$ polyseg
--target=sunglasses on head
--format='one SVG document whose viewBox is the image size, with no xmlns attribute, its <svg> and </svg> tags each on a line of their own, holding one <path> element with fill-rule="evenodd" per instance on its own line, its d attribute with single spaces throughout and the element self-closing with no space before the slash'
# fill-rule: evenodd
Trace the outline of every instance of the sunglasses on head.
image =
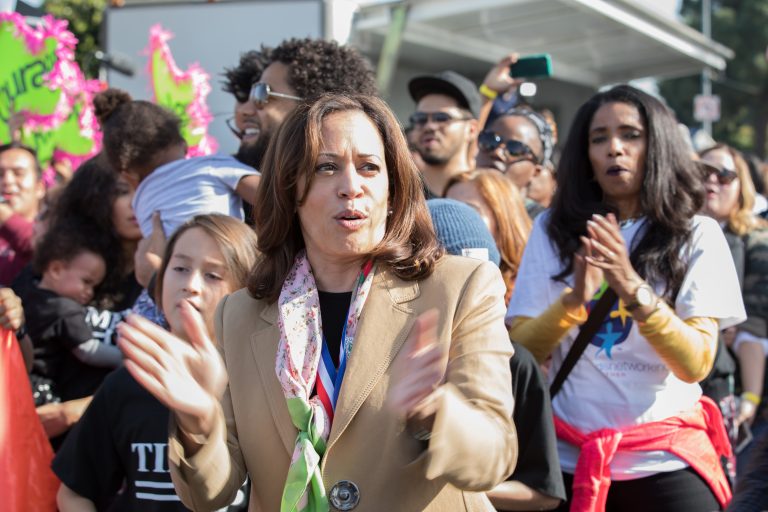
<svg viewBox="0 0 768 512">
<path fill-rule="evenodd" d="M 249 99 L 259 105 L 266 105 L 270 97 L 275 97 L 288 99 L 298 101 L 302 101 L 302 98 L 292 95 L 272 91 L 269 84 L 261 82 L 257 82 L 252 85 L 250 92 Z"/>
<path fill-rule="evenodd" d="M 706 179 L 708 179 L 710 175 L 715 175 L 719 184 L 723 185 L 727 185 L 733 182 L 739 176 L 735 170 L 728 169 L 706 162 L 701 162 L 701 165 L 705 172 Z"/>
<path fill-rule="evenodd" d="M 436 112 L 432 113 L 420 112 L 415 112 L 410 116 L 409 120 L 412 126 L 422 126 L 428 123 L 430 120 L 435 123 L 440 124 L 457 121 L 464 121 L 470 119 L 470 117 L 464 116 L 455 116 L 452 114 L 445 112 Z"/>
<path fill-rule="evenodd" d="M 539 159 L 528 145 L 520 141 L 512 139 L 504 141 L 497 133 L 487 130 L 480 133 L 478 140 L 478 146 L 482 151 L 492 152 L 503 146 L 506 153 L 513 158 L 529 158 L 535 163 L 539 163 Z"/>
</svg>

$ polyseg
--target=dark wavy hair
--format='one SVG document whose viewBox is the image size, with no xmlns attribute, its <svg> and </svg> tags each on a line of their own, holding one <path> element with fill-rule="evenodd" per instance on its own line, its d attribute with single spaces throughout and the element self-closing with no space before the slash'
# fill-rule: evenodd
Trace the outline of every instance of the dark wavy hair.
<svg viewBox="0 0 768 512">
<path fill-rule="evenodd" d="M 377 128 L 383 142 L 388 176 L 390 214 L 384 237 L 370 256 L 386 264 L 402 279 L 415 280 L 429 276 L 443 251 L 436 237 L 423 193 L 421 178 L 408 150 L 407 142 L 394 115 L 383 101 L 373 96 L 326 94 L 313 103 L 300 104 L 282 124 L 265 156 L 261 181 L 256 202 L 260 207 L 254 211 L 255 223 L 259 249 L 263 256 L 257 263 L 249 279 L 248 287 L 252 296 L 272 302 L 277 300 L 283 283 L 294 262 L 296 256 L 305 246 L 297 210 L 311 187 L 321 145 L 321 132 L 324 118 L 337 112 L 363 112 Z"/>
<path fill-rule="evenodd" d="M 146 101 L 134 101 L 127 92 L 117 89 L 109 89 L 94 96 L 94 108 L 103 132 L 103 147 L 110 164 L 117 172 L 132 170 L 141 181 L 154 170 L 158 158 L 162 152 L 173 146 L 185 144 L 181 131 L 181 122 L 178 116 L 169 110 L 156 104 Z"/>
<path fill-rule="evenodd" d="M 640 196 L 640 205 L 649 225 L 643 238 L 633 249 L 631 260 L 636 271 L 647 280 L 663 283 L 665 287 L 664 298 L 674 302 L 685 275 L 686 266 L 679 256 L 691 237 L 691 219 L 703 207 L 705 194 L 704 182 L 683 141 L 673 113 L 657 99 L 631 86 L 621 85 L 595 95 L 580 107 L 573 122 L 560 159 L 560 165 L 557 171 L 557 191 L 553 200 L 547 230 L 558 251 L 563 268 L 562 272 L 552 278 L 560 280 L 571 273 L 573 268 L 573 256 L 580 248 L 579 236 L 586 236 L 586 223 L 593 214 L 617 213 L 615 209 L 604 202 L 601 188 L 594 179 L 589 156 L 589 130 L 594 114 L 601 106 L 611 103 L 625 103 L 637 107 L 647 134 L 644 176 Z"/>
<path fill-rule="evenodd" d="M 99 303 L 106 301 L 118 292 L 123 279 L 132 267 L 132 260 L 125 256 L 123 249 L 123 241 L 117 233 L 113 223 L 112 210 L 114 203 L 120 195 L 120 187 L 117 174 L 111 167 L 102 153 L 82 163 L 74 174 L 71 180 L 63 189 L 49 212 L 51 223 L 49 229 L 58 229 L 61 222 L 77 222 L 91 226 L 91 234 L 99 239 L 99 245 L 102 249 L 102 255 L 107 265 L 107 272 L 104 280 L 97 293 L 96 299 Z M 122 298 L 114 296 L 116 303 Z"/>
<path fill-rule="evenodd" d="M 300 97 L 309 101 L 325 93 L 378 95 L 375 76 L 368 62 L 358 51 L 351 47 L 338 45 L 335 41 L 308 38 L 300 39 L 293 38 L 284 41 L 270 52 L 269 63 L 278 62 L 286 64 L 289 68 L 287 81 Z"/>
<path fill-rule="evenodd" d="M 261 50 L 252 50 L 241 54 L 239 62 L 236 67 L 226 68 L 224 72 L 223 90 L 233 95 L 239 103 L 243 103 L 248 101 L 252 84 L 260 79 L 262 73 L 269 64 L 269 59 L 270 49 L 262 45 Z"/>
<path fill-rule="evenodd" d="M 32 267 L 35 273 L 42 275 L 53 261 L 62 261 L 69 263 L 82 253 L 91 252 L 101 257 L 108 263 L 104 257 L 106 251 L 103 241 L 98 235 L 97 229 L 89 223 L 85 222 L 80 218 L 72 217 L 66 219 L 62 219 L 48 229 L 36 245 L 32 261 Z"/>
</svg>

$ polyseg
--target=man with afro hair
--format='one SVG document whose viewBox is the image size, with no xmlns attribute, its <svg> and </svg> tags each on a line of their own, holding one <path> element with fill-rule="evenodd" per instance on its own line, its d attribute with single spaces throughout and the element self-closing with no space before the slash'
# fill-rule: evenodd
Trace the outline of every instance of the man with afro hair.
<svg viewBox="0 0 768 512">
<path fill-rule="evenodd" d="M 307 38 L 301 39 L 292 38 L 284 41 L 275 48 L 262 47 L 242 54 L 238 67 L 226 69 L 224 75 L 224 90 L 234 95 L 236 100 L 234 126 L 229 126 L 241 142 L 236 158 L 245 164 L 258 168 L 272 137 L 282 122 L 300 101 L 313 99 L 325 93 L 357 93 L 377 95 L 375 76 L 369 64 L 357 50 L 331 41 Z"/>
</svg>

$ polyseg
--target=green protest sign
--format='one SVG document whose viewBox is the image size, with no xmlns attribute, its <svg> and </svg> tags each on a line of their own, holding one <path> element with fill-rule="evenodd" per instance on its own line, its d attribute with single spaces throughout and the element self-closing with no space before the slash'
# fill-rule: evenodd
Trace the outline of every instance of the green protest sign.
<svg viewBox="0 0 768 512">
<path fill-rule="evenodd" d="M 8 143 L 11 139 L 8 122 L 14 113 L 23 113 L 21 142 L 36 149 L 42 167 L 47 169 L 53 158 L 67 160 L 74 167 L 97 152 L 100 145 L 100 135 L 92 106 L 92 95 L 101 87 L 97 81 L 86 80 L 73 58 L 77 40 L 67 29 L 67 21 L 44 16 L 37 27 L 27 25 L 25 18 L 17 13 L 0 13 L 0 122 L 0 143 Z"/>
<path fill-rule="evenodd" d="M 218 146 L 215 140 L 207 132 L 208 125 L 212 119 L 205 101 L 211 90 L 209 75 L 197 64 L 192 64 L 187 71 L 182 71 L 177 67 L 167 43 L 174 36 L 157 24 L 150 28 L 149 55 L 149 71 L 155 102 L 173 111 L 180 118 L 182 134 L 189 147 L 187 156 L 200 156 L 215 152 Z"/>
<path fill-rule="evenodd" d="M 26 25 L 20 28 L 16 16 L 0 16 L 0 53 L 3 57 L 0 61 L 0 121 L 0 141 L 6 142 L 10 140 L 7 123 L 13 112 L 25 110 L 40 117 L 53 116 L 62 96 L 61 91 L 49 89 L 45 76 L 54 69 L 57 58 L 56 51 L 58 43 L 54 36 L 42 37 L 30 37 Z"/>
</svg>

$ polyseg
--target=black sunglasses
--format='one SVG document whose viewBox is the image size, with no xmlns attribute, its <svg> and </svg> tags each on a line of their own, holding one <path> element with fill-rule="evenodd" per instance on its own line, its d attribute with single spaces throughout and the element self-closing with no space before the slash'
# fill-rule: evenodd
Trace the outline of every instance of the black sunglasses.
<svg viewBox="0 0 768 512">
<path fill-rule="evenodd" d="M 507 154 L 513 158 L 529 158 L 535 163 L 540 163 L 539 159 L 528 145 L 520 141 L 512 139 L 505 141 L 495 132 L 486 130 L 480 133 L 478 137 L 478 146 L 482 151 L 492 152 L 498 149 L 499 147 L 503 147 Z"/>
<path fill-rule="evenodd" d="M 261 82 L 257 82 L 252 85 L 250 92 L 249 99 L 259 105 L 262 106 L 268 102 L 270 97 L 275 97 L 289 99 L 297 101 L 303 101 L 300 97 L 283 93 L 273 92 L 269 84 Z"/>
<path fill-rule="evenodd" d="M 720 185 L 727 185 L 733 182 L 738 177 L 738 173 L 734 170 L 723 168 L 708 162 L 700 161 L 699 164 L 705 173 L 705 179 L 708 179 L 710 175 L 714 174 L 716 176 L 717 180 Z"/>
<path fill-rule="evenodd" d="M 718 181 L 722 185 L 727 185 L 733 182 L 738 176 L 737 172 L 732 170 L 726 169 L 721 169 L 715 173 Z"/>
<path fill-rule="evenodd" d="M 420 112 L 415 112 L 408 118 L 412 126 L 421 126 L 427 124 L 430 120 L 435 123 L 440 124 L 457 121 L 465 121 L 471 119 L 471 117 L 463 116 L 458 117 L 446 112 L 436 112 L 432 113 Z"/>
</svg>

